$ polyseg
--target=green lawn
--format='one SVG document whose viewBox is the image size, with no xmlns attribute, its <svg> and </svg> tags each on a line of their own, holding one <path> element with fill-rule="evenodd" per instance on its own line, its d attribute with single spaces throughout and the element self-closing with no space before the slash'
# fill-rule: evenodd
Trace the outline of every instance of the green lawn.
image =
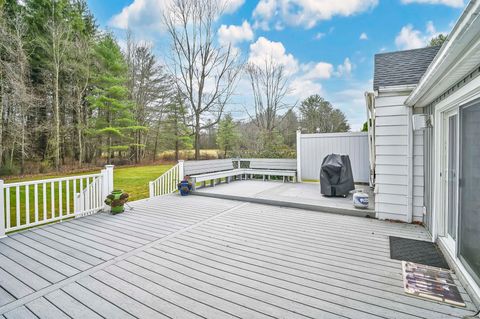
<svg viewBox="0 0 480 319">
<path fill-rule="evenodd" d="M 165 164 L 161 165 L 116 168 L 114 170 L 114 189 L 121 189 L 130 194 L 130 201 L 147 198 L 149 194 L 148 183 L 157 178 L 173 166 L 170 164 Z M 67 186 L 64 181 L 61 186 L 56 182 L 53 187 L 49 183 L 45 189 L 40 185 L 38 188 L 38 200 L 39 204 L 38 215 L 39 220 L 42 220 L 45 214 L 48 219 L 53 215 L 58 217 L 61 211 L 65 214 L 68 205 L 73 213 L 73 182 L 69 182 L 68 189 L 68 196 L 69 200 L 67 202 Z M 34 185 L 28 186 L 28 210 L 27 205 L 26 186 L 19 187 L 18 195 L 21 200 L 19 201 L 20 217 L 20 224 L 25 224 L 28 214 L 31 221 L 35 220 L 34 201 Z M 5 181 L 6 184 L 10 183 L 37 180 L 41 180 L 69 176 L 77 176 L 100 173 L 100 169 L 92 171 L 79 173 L 52 175 L 31 176 L 21 179 L 10 179 Z M 5 196 L 9 195 L 10 203 L 10 211 L 11 225 L 16 227 L 16 203 L 17 193 L 15 188 L 12 188 L 9 193 L 5 192 Z M 52 188 L 54 193 L 55 204 L 53 208 L 51 204 Z M 62 193 L 62 207 L 60 207 L 59 200 L 60 188 Z M 76 187 L 77 193 L 81 187 L 77 180 Z M 43 203 L 44 196 L 46 198 L 45 211 Z"/>
<path fill-rule="evenodd" d="M 146 166 L 120 168 L 114 169 L 114 185 L 115 189 L 121 189 L 130 194 L 130 201 L 146 198 L 149 196 L 149 192 L 148 185 L 149 181 L 153 181 L 174 165 L 169 164 L 164 165 Z"/>
</svg>

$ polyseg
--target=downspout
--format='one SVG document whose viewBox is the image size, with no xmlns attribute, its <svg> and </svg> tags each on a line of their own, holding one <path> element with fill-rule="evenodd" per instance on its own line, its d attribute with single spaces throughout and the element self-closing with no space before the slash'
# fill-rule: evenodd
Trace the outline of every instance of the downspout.
<svg viewBox="0 0 480 319">
<path fill-rule="evenodd" d="M 413 198 L 413 193 L 414 185 L 413 187 L 414 177 L 413 175 L 414 173 L 413 157 L 414 153 L 414 138 L 412 118 L 413 114 L 413 107 L 408 107 L 407 105 L 408 111 L 408 152 L 407 156 L 408 174 L 407 199 L 407 222 L 412 224 L 413 220 L 413 211 L 414 207 Z"/>
</svg>

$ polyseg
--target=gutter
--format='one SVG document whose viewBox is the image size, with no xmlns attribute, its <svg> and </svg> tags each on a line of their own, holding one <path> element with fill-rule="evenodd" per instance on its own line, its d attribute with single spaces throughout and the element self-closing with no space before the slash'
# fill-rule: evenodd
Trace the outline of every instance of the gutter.
<svg viewBox="0 0 480 319">
<path fill-rule="evenodd" d="M 441 78 L 444 73 L 449 71 L 452 65 L 455 64 L 460 53 L 468 47 L 473 37 L 478 33 L 474 30 L 468 34 L 468 31 L 473 27 L 479 28 L 477 20 L 480 14 L 480 4 L 478 0 L 471 0 L 456 23 L 439 52 L 438 53 L 419 82 L 418 86 L 410 95 L 405 102 L 406 105 L 412 107 L 416 105 L 435 85 Z M 466 40 L 465 37 L 466 33 L 468 35 Z"/>
<path fill-rule="evenodd" d="M 414 174 L 413 164 L 414 142 L 413 124 L 412 120 L 413 112 L 413 107 L 407 107 L 408 111 L 408 152 L 407 157 L 408 173 L 407 208 L 407 223 L 413 223 L 413 212 L 414 208 L 413 199 L 413 193 L 414 185 L 413 187 L 414 178 L 413 174 Z"/>
</svg>

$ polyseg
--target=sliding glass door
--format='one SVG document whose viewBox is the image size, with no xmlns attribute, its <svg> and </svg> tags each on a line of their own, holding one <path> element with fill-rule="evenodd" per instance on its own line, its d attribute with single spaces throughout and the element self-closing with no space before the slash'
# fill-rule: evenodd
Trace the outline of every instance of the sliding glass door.
<svg viewBox="0 0 480 319">
<path fill-rule="evenodd" d="M 461 108 L 460 113 L 460 159 L 459 204 L 458 253 L 460 259 L 475 280 L 480 286 L 480 100 Z"/>
</svg>

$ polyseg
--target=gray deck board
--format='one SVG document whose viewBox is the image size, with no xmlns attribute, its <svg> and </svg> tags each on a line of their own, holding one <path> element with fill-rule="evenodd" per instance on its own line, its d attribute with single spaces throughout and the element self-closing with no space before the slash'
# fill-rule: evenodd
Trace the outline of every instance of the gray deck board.
<svg viewBox="0 0 480 319">
<path fill-rule="evenodd" d="M 47 319 L 66 319 L 71 318 L 43 297 L 30 301 L 26 306 L 30 311 L 34 313 L 37 317 Z"/>
<path fill-rule="evenodd" d="M 94 256 L 83 251 L 74 246 L 69 245 L 69 242 L 65 240 L 58 242 L 55 237 L 49 236 L 49 233 L 42 233 L 40 228 L 35 231 L 24 232 L 21 234 L 33 240 L 43 244 L 49 247 L 58 251 L 66 254 L 91 265 L 98 265 L 104 261 L 98 257 Z"/>
<path fill-rule="evenodd" d="M 66 276 L 40 263 L 26 255 L 21 253 L 18 251 L 9 247 L 9 246 L 0 243 L 0 252 L 5 256 L 33 272 L 52 283 L 57 282 L 61 280 L 66 278 Z"/>
<path fill-rule="evenodd" d="M 57 252 L 54 252 L 53 257 L 46 253 L 42 250 L 38 250 L 20 241 L 9 238 L 8 238 L 2 242 L 4 243 L 13 249 L 15 249 L 43 264 L 67 276 L 71 276 L 79 272 L 80 270 L 69 265 L 65 263 L 60 259 L 54 257 L 61 254 Z M 15 236 L 21 238 L 21 235 Z"/>
<path fill-rule="evenodd" d="M 15 297 L 14 297 L 9 293 L 1 287 L 1 283 L 0 286 L 0 306 L 4 305 L 5 304 L 9 303 L 15 300 Z"/>
<path fill-rule="evenodd" d="M 336 318 L 449 319 L 471 314 L 475 308 L 463 287 L 459 287 L 467 304 L 465 309 L 409 296 L 403 292 L 401 262 L 389 258 L 388 235 L 429 240 L 429 234 L 420 226 L 385 222 L 376 220 L 196 196 L 165 196 L 131 203 L 133 211 L 120 215 L 98 214 L 29 230 L 0 239 L 0 318 L 156 318 Z"/>
<path fill-rule="evenodd" d="M 167 318 L 167 317 L 147 306 L 142 303 L 135 300 L 126 294 L 111 287 L 92 277 L 85 277 L 78 281 L 78 283 L 89 290 L 93 291 L 101 297 L 108 300 L 124 310 L 129 313 L 138 318 Z"/>
<path fill-rule="evenodd" d="M 155 295 L 151 294 L 143 289 L 109 273 L 104 271 L 99 271 L 92 275 L 96 279 L 104 283 L 117 290 L 121 291 L 137 301 L 140 301 L 147 306 L 169 317 L 176 318 L 199 318 L 191 312 L 175 304 L 176 303 L 167 302 Z"/>
<path fill-rule="evenodd" d="M 51 283 L 36 274 L 28 269 L 6 257 L 0 254 L 0 263 L 2 268 L 9 273 L 35 290 L 43 288 L 49 285 Z"/>
<path fill-rule="evenodd" d="M 37 316 L 24 306 L 18 308 L 11 310 L 11 311 L 4 314 L 7 319 L 34 319 L 38 318 Z"/>
<path fill-rule="evenodd" d="M 69 316 L 69 317 L 78 319 L 89 318 L 101 318 L 101 316 L 72 297 L 61 290 L 56 290 L 49 294 L 45 295 L 45 299 L 46 299 Z"/>
<path fill-rule="evenodd" d="M 63 264 L 61 265 L 52 265 L 57 269 L 56 267 L 61 268 L 58 270 L 64 272 L 68 277 L 75 273 L 79 271 L 86 270 L 92 266 L 80 259 L 75 258 L 58 250 L 38 242 L 32 239 L 21 234 L 17 234 L 11 237 L 26 246 L 36 250 L 38 252 L 45 255 L 57 260 Z"/>
<path fill-rule="evenodd" d="M 95 310 L 98 314 L 106 318 L 125 319 L 135 318 L 134 317 L 115 305 L 107 299 L 102 298 L 93 292 L 80 285 L 77 283 L 72 283 L 62 288 L 62 290 L 83 304 L 88 304 L 90 308 Z"/>
</svg>

